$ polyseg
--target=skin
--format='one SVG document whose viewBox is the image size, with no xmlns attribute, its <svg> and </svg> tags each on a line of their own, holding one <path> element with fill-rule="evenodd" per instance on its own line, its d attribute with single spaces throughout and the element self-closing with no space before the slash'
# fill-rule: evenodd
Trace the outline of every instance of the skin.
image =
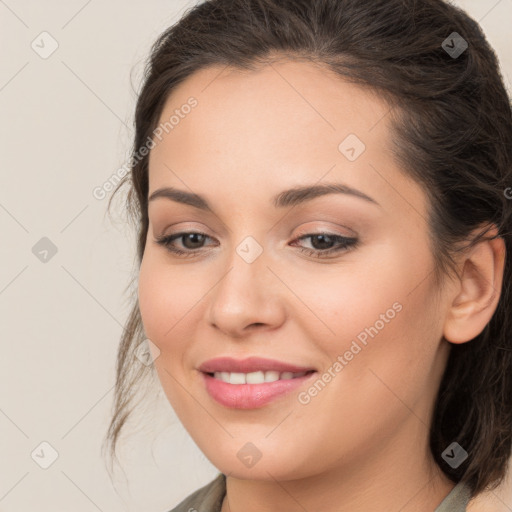
<svg viewBox="0 0 512 512">
<path fill-rule="evenodd" d="M 497 307 L 503 272 L 504 246 L 501 239 L 482 243 L 460 260 L 461 279 L 447 279 L 440 291 L 433 282 L 433 260 L 428 243 L 426 196 L 418 184 L 404 176 L 390 152 L 388 105 L 372 92 L 348 83 L 315 64 L 284 60 L 251 72 L 218 67 L 201 70 L 182 83 L 168 99 L 160 120 L 166 120 L 193 95 L 199 104 L 150 150 L 149 194 L 167 185 L 204 196 L 212 207 L 211 213 L 161 197 L 148 203 L 149 227 L 139 278 L 139 304 L 146 336 L 161 350 L 154 363 L 166 396 L 186 429 L 213 465 L 228 476 L 222 512 L 259 512 L 319 510 L 325 512 L 432 511 L 455 486 L 437 467 L 427 446 L 432 410 L 451 344 L 469 341 L 483 330 Z M 233 410 L 216 403 L 206 391 L 197 366 L 210 358 L 227 355 L 240 359 L 254 354 L 327 371 L 364 329 L 374 325 L 397 301 L 403 307 L 307 405 L 299 403 L 296 391 L 255 410 Z M 344 183 L 372 197 L 379 205 L 346 194 L 328 194 L 294 207 L 275 209 L 269 200 L 276 194 L 291 187 L 330 182 Z M 301 247 L 321 252 L 322 246 L 303 234 L 357 236 L 358 245 L 321 259 L 301 252 Z M 203 244 L 187 245 L 183 238 L 173 241 L 176 248 L 200 251 L 194 257 L 177 257 L 155 241 L 155 237 L 195 230 L 208 235 Z M 367 149 L 352 163 L 337 148 L 350 132 L 363 141 Z M 246 236 L 255 238 L 264 252 L 249 264 L 235 250 Z M 247 442 L 253 443 L 263 455 L 253 467 L 246 467 L 236 455 Z"/>
</svg>

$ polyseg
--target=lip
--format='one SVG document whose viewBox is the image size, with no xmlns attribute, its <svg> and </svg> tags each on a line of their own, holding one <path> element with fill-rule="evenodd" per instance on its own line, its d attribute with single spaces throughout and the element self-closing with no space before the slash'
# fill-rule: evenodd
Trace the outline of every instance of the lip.
<svg viewBox="0 0 512 512">
<path fill-rule="evenodd" d="M 295 365 L 281 361 L 257 357 L 250 357 L 242 360 L 238 360 L 230 357 L 219 357 L 204 362 L 199 367 L 206 390 L 214 400 L 225 407 L 237 409 L 255 409 L 263 407 L 276 399 L 292 392 L 304 384 L 318 374 L 317 370 L 313 368 Z M 270 371 L 299 373 L 309 372 L 305 375 L 298 377 L 259 384 L 231 384 L 215 378 L 210 374 L 216 372 L 229 372 L 248 373 L 257 371 Z"/>
<path fill-rule="evenodd" d="M 316 369 L 312 367 L 307 367 L 295 365 L 277 360 L 258 357 L 253 357 L 255 356 L 240 360 L 229 357 L 220 357 L 208 360 L 202 363 L 198 368 L 202 373 L 226 372 L 231 372 L 248 373 L 258 371 L 267 371 L 290 372 L 297 373 L 311 371 Z"/>
<path fill-rule="evenodd" d="M 220 404 L 228 408 L 241 409 L 255 409 L 263 407 L 279 397 L 290 393 L 298 388 L 317 375 L 316 370 L 301 377 L 259 384 L 231 384 L 215 378 L 207 373 L 201 373 L 207 391 L 212 398 Z"/>
</svg>

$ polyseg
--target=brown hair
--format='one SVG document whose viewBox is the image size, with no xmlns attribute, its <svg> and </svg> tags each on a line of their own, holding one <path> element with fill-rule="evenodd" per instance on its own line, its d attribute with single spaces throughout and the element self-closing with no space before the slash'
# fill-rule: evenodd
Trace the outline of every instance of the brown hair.
<svg viewBox="0 0 512 512">
<path fill-rule="evenodd" d="M 200 69 L 215 65 L 251 70 L 279 59 L 302 59 L 322 65 L 347 80 L 377 92 L 392 108 L 393 151 L 403 171 L 420 184 L 429 198 L 429 231 L 437 281 L 456 270 L 454 256 L 465 242 L 470 247 L 486 237 L 485 228 L 472 238 L 475 229 L 496 226 L 506 245 L 505 276 L 497 310 L 483 331 L 469 343 L 453 344 L 438 394 L 430 434 L 430 446 L 434 459 L 451 481 L 468 483 L 473 495 L 495 488 L 504 479 L 512 449 L 512 390 L 511 203 L 505 192 L 512 183 L 512 121 L 511 104 L 500 73 L 497 58 L 478 24 L 459 8 L 439 0 L 212 0 L 191 7 L 178 22 L 160 35 L 152 48 L 135 111 L 135 134 L 130 173 L 118 186 L 129 183 L 127 205 L 138 231 L 138 264 L 142 261 L 147 233 L 148 155 L 141 157 L 138 151 L 156 129 L 164 104 L 175 87 Z M 118 351 L 114 410 L 107 436 L 112 457 L 122 428 L 133 410 L 137 386 L 155 368 L 141 364 L 133 355 L 136 348 L 145 338 L 136 296 Z M 455 440 L 470 454 L 458 468 L 451 468 L 441 454 Z M 469 45 L 458 57 L 449 53 L 444 42 L 456 31 Z M 449 48 L 456 45 L 449 38 Z"/>
</svg>

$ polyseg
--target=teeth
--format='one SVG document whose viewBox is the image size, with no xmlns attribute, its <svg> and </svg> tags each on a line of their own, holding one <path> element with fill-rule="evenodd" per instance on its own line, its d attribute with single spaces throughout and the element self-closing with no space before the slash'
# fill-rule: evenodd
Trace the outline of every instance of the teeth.
<svg viewBox="0 0 512 512">
<path fill-rule="evenodd" d="M 238 385 L 239 384 L 261 384 L 267 382 L 274 382 L 278 380 L 288 380 L 290 379 L 304 376 L 307 372 L 296 373 L 290 372 L 264 371 L 258 371 L 247 373 L 227 372 L 214 372 L 214 378 L 221 380 L 227 383 Z"/>
<path fill-rule="evenodd" d="M 242 373 L 230 373 L 229 375 L 228 373 L 229 379 L 229 383 L 232 384 L 242 384 L 246 383 L 246 379 L 244 374 Z"/>
<path fill-rule="evenodd" d="M 265 382 L 265 373 L 261 371 L 257 371 L 255 372 L 244 374 L 240 374 L 245 377 L 245 382 L 241 382 L 243 383 L 252 384 L 256 384 Z"/>
</svg>

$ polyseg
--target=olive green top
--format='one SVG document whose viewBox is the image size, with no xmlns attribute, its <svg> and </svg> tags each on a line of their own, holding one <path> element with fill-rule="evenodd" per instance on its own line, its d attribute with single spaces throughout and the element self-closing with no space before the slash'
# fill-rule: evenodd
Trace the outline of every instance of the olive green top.
<svg viewBox="0 0 512 512">
<path fill-rule="evenodd" d="M 186 498 L 169 512 L 221 512 L 221 507 L 226 491 L 226 478 L 224 474 L 220 473 L 215 479 L 203 487 L 197 490 Z M 433 512 L 465 512 L 466 508 L 471 496 L 469 488 L 460 481 L 452 490 Z"/>
</svg>

